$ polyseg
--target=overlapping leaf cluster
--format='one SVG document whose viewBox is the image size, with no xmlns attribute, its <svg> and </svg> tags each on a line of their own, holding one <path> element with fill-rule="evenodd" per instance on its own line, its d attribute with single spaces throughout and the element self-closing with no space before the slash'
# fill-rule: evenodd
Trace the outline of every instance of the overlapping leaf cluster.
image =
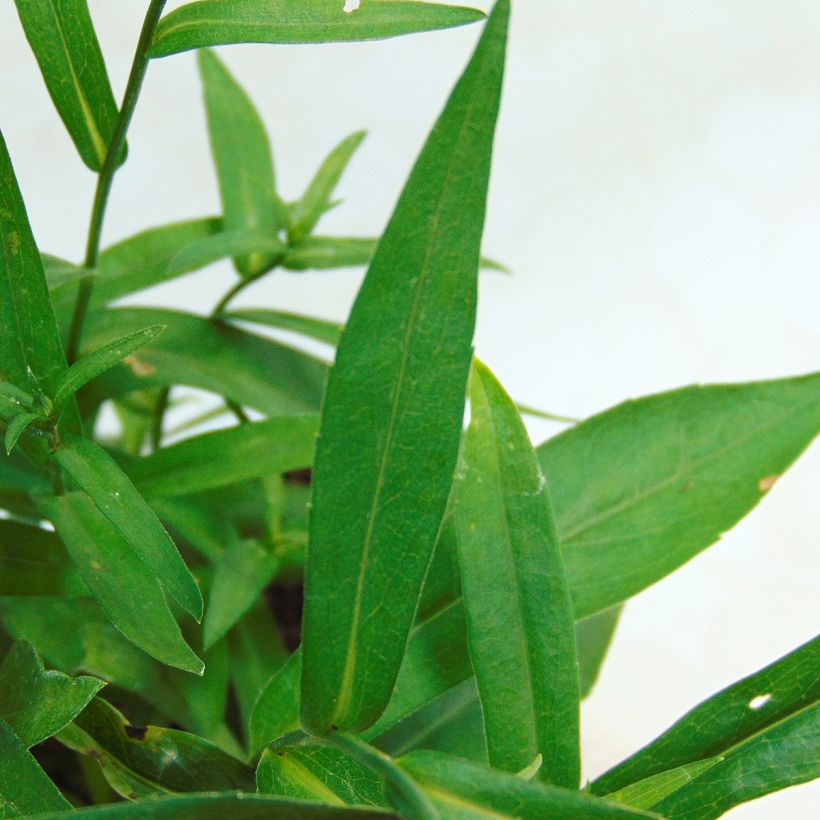
<svg viewBox="0 0 820 820">
<path fill-rule="evenodd" d="M 223 213 L 150 229 L 103 250 L 98 241 L 113 173 L 126 158 L 125 135 L 149 58 L 234 42 L 302 43 L 368 40 L 477 22 L 480 11 L 428 3 L 378 0 L 198 0 L 162 16 L 163 1 L 151 1 L 123 105 L 116 107 L 85 0 L 17 0 L 17 10 L 53 100 L 84 162 L 100 177 L 86 260 L 76 264 L 38 252 L 5 144 L 0 138 L 0 399 L 7 455 L 0 459 L 0 599 L 0 815 L 50 817 L 74 813 L 103 817 L 297 817 L 522 818 L 715 817 L 738 803 L 817 776 L 820 642 L 816 640 L 702 703 L 648 746 L 580 791 L 578 704 L 593 686 L 624 601 L 707 548 L 755 506 L 820 429 L 820 376 L 677 390 L 612 407 L 533 449 L 516 406 L 489 370 L 472 357 L 481 238 L 505 57 L 510 2 L 497 0 L 468 65 L 430 134 L 381 239 L 321 236 L 315 231 L 362 136 L 354 133 L 330 152 L 300 198 L 289 202 L 278 191 L 269 141 L 253 104 L 212 50 L 198 55 Z M 231 299 L 254 281 L 273 272 L 359 266 L 369 267 L 346 326 L 262 307 L 233 309 Z M 208 316 L 113 305 L 116 299 L 230 257 L 239 278 Z M 172 429 L 166 417 L 182 385 L 212 399 Z M 269 329 L 336 348 L 333 366 Z M 119 432 L 100 437 L 102 409 L 116 411 Z"/>
</svg>

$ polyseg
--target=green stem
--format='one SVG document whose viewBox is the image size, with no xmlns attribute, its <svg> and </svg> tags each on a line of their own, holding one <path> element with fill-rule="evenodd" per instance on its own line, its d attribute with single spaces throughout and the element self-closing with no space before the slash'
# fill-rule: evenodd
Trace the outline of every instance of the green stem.
<svg viewBox="0 0 820 820">
<path fill-rule="evenodd" d="M 211 313 L 211 319 L 219 319 L 221 314 L 227 307 L 230 302 L 242 291 L 247 287 L 269 271 L 267 270 L 246 278 L 242 278 L 227 291 L 214 308 Z"/>
<path fill-rule="evenodd" d="M 140 35 L 118 118 L 97 183 L 88 235 L 84 267 L 93 272 L 98 260 L 103 222 L 113 179 L 143 82 L 149 59 L 147 55 L 155 30 L 167 0 L 151 0 Z M 70 364 L 76 361 L 80 340 L 92 293 L 94 281 L 93 273 L 81 279 L 78 291 L 67 348 L 67 357 Z"/>
<path fill-rule="evenodd" d="M 159 393 L 154 410 L 151 432 L 151 451 L 154 452 L 160 448 L 163 434 L 164 417 L 168 406 L 170 395 L 170 387 L 163 387 Z"/>
</svg>

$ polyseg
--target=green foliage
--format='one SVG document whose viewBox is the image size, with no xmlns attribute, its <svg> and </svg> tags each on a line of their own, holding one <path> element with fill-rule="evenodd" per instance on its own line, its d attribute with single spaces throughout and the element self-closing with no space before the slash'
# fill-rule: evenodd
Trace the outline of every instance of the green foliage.
<svg viewBox="0 0 820 820">
<path fill-rule="evenodd" d="M 713 818 L 743 802 L 818 776 L 820 638 L 707 699 L 649 744 L 579 791 L 579 701 L 594 687 L 626 601 L 706 549 L 755 507 L 820 430 L 820 374 L 743 384 L 692 387 L 632 400 L 593 416 L 533 448 L 518 411 L 544 415 L 515 404 L 487 368 L 475 361 L 469 383 L 469 425 L 464 424 L 480 268 L 504 269 L 479 254 L 505 55 L 510 0 L 497 0 L 468 64 L 422 150 L 381 238 L 316 234 L 365 131 L 356 131 L 333 147 L 295 200 L 278 192 L 269 138 L 251 99 L 212 51 L 198 52 L 210 141 L 221 198 L 221 214 L 149 228 L 104 249 L 99 244 L 108 197 L 150 58 L 237 42 L 316 43 L 372 40 L 483 21 L 483 12 L 460 6 L 393 0 L 196 0 L 163 15 L 164 0 L 149 3 L 121 107 L 114 100 L 86 0 L 16 0 L 17 9 L 50 95 L 84 162 L 99 175 L 85 259 L 79 265 L 37 248 L 6 146 L 0 136 L 0 426 L 7 455 L 0 455 L 0 809 L 2 817 L 201 818 Z M 262 275 L 366 266 L 367 272 L 346 324 L 257 305 L 233 309 L 232 299 Z M 206 316 L 159 308 L 113 306 L 112 302 L 230 257 L 239 276 Z M 336 351 L 334 365 L 304 351 L 301 341 Z M 99 421 L 115 410 L 118 427 Z"/>
</svg>

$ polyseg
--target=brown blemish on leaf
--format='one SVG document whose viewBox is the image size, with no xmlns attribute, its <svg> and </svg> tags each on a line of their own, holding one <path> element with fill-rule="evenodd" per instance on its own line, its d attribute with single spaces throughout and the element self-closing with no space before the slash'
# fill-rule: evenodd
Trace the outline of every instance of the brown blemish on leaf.
<svg viewBox="0 0 820 820">
<path fill-rule="evenodd" d="M 6 237 L 7 241 L 9 250 L 12 255 L 16 255 L 19 251 L 20 245 L 20 239 L 19 234 L 15 231 L 10 231 Z"/>
<path fill-rule="evenodd" d="M 781 474 L 774 474 L 761 478 L 758 482 L 758 488 L 760 492 L 767 492 L 773 487 L 780 477 Z"/>
<path fill-rule="evenodd" d="M 91 568 L 97 571 L 99 571 L 103 569 L 103 568 L 100 562 L 95 559 L 91 559 L 90 564 Z"/>
<path fill-rule="evenodd" d="M 152 364 L 145 362 L 137 357 L 135 354 L 131 354 L 123 359 L 123 363 L 131 370 L 133 374 L 139 378 L 142 378 L 150 376 L 156 373 L 156 369 Z"/>
<path fill-rule="evenodd" d="M 680 487 L 680 493 L 688 493 L 693 489 L 695 485 L 693 481 L 689 481 Z"/>
<path fill-rule="evenodd" d="M 140 727 L 124 724 L 123 729 L 126 735 L 130 738 L 140 741 L 144 740 L 148 730 L 147 727 Z"/>
</svg>

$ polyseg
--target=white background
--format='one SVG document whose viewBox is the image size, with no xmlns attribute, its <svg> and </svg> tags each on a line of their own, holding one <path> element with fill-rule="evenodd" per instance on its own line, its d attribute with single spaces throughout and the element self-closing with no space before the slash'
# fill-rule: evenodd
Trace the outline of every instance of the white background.
<svg viewBox="0 0 820 820">
<path fill-rule="evenodd" d="M 477 350 L 521 402 L 583 417 L 626 398 L 694 382 L 739 381 L 809 372 L 820 362 L 820 3 L 754 0 L 518 0 L 515 7 L 484 250 L 513 269 L 514 277 L 483 274 Z M 629 604 L 597 690 L 583 708 L 586 776 L 594 776 L 646 742 L 699 700 L 813 637 L 820 615 L 817 546 L 820 529 L 820 448 L 815 447 L 781 480 L 759 509 L 712 549 Z M 371 131 L 339 189 L 346 203 L 327 217 L 321 231 L 372 236 L 381 230 L 413 160 L 476 40 L 477 27 L 371 44 L 318 47 L 239 46 L 219 52 L 253 97 L 272 135 L 280 189 L 287 198 L 296 197 L 327 150 L 346 134 L 363 127 Z M 194 56 L 187 54 L 152 63 L 131 131 L 129 161 L 116 179 L 104 236 L 107 243 L 151 225 L 218 212 L 218 194 L 210 161 Z M 9 0 L 0 1 L 0 118 L 42 250 L 80 261 L 95 178 L 80 162 L 51 105 Z M 271 276 L 240 301 L 344 319 L 362 272 L 334 273 Z M 90 0 L 117 97 L 122 93 L 146 0 Z M 136 301 L 177 304 L 205 312 L 234 279 L 228 265 L 218 265 Z M 737 809 L 734 817 L 800 818 L 817 816 L 818 787 L 810 784 Z M 531 428 L 538 442 L 560 428 L 541 422 Z"/>
</svg>

